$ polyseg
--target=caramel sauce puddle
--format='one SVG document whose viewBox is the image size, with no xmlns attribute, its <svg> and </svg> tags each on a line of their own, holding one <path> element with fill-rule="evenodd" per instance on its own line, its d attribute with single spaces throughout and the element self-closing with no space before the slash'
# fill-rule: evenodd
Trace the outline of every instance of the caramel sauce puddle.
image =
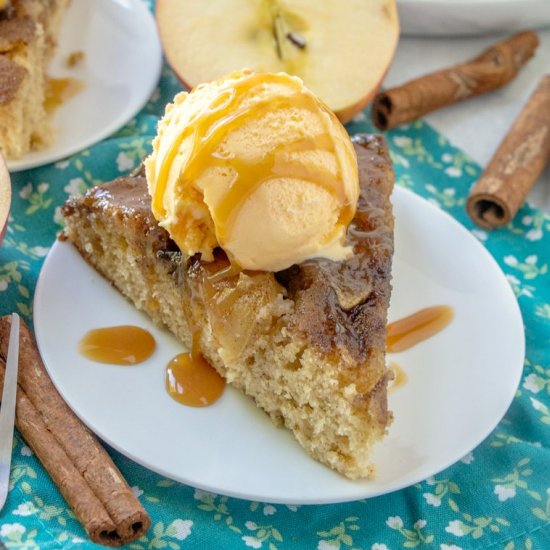
<svg viewBox="0 0 550 550">
<path fill-rule="evenodd" d="M 156 346 L 153 336 L 147 331 L 139 327 L 128 325 L 92 329 L 79 341 L 79 350 L 82 355 L 94 361 L 119 365 L 133 365 L 144 361 L 151 356 Z"/>
<path fill-rule="evenodd" d="M 387 345 L 387 351 L 390 353 L 396 353 L 404 351 L 430 338 L 441 331 L 449 325 L 454 317 L 454 309 L 449 306 L 442 305 L 426 308 L 418 311 L 402 319 L 388 324 L 386 341 Z M 408 375 L 397 363 L 391 362 L 388 366 L 394 373 L 394 378 L 393 382 L 389 388 L 389 391 L 393 391 L 404 385 L 408 379 Z"/>
<path fill-rule="evenodd" d="M 211 405 L 222 395 L 225 387 L 225 381 L 209 363 L 203 357 L 197 345 L 193 345 L 193 350 L 189 353 L 182 353 L 173 358 L 166 367 L 166 389 L 169 395 L 177 401 L 188 406 L 201 407 Z M 125 325 L 92 329 L 79 341 L 79 350 L 82 355 L 96 362 L 126 366 L 140 363 L 149 358 L 155 349 L 156 345 L 154 338 L 147 330 L 134 326 Z"/>
<path fill-rule="evenodd" d="M 71 98 L 78 94 L 85 86 L 84 82 L 75 78 L 48 78 L 45 89 L 44 109 L 50 114 L 51 114 L 59 107 Z"/>
<path fill-rule="evenodd" d="M 196 351 L 189 353 L 182 353 L 173 358 L 166 367 L 166 389 L 169 395 L 178 402 L 188 406 L 199 407 L 209 406 L 219 399 L 225 390 L 225 381 L 217 372 L 204 358 L 201 353 Z"/>
<path fill-rule="evenodd" d="M 453 307 L 442 305 L 422 309 L 415 313 L 397 321 L 388 324 L 387 329 L 387 350 L 390 354 L 404 351 L 433 336 L 448 326 L 454 317 L 454 312 Z"/>
<path fill-rule="evenodd" d="M 394 377 L 393 381 L 389 387 L 389 392 L 393 391 L 404 385 L 408 380 L 408 376 L 406 372 L 395 362 L 390 362 L 389 367 L 394 373 Z"/>
</svg>

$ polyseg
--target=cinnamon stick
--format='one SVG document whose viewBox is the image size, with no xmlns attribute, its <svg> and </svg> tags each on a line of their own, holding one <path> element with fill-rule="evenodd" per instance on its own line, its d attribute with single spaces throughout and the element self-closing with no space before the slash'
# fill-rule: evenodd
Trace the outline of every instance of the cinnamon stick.
<svg viewBox="0 0 550 550">
<path fill-rule="evenodd" d="M 466 206 L 468 214 L 476 224 L 487 229 L 491 229 L 508 224 L 513 218 L 537 180 L 550 158 L 550 75 L 546 75 L 540 82 L 494 155 L 481 177 L 471 191 Z"/>
<path fill-rule="evenodd" d="M 42 463 L 93 541 L 108 546 L 118 546 L 133 541 L 145 533 L 150 524 L 149 516 L 133 493 L 120 472 L 94 435 L 81 422 L 68 407 L 53 385 L 43 365 L 34 340 L 25 324 L 21 322 L 18 388 L 16 411 L 16 426 Z M 11 316 L 0 317 L 0 383 L 3 385 Z"/>
<path fill-rule="evenodd" d="M 54 482 L 77 516 L 86 529 L 92 540 L 100 542 L 105 536 L 109 541 L 116 532 L 116 527 L 99 500 L 46 426 L 42 418 L 23 390 L 18 385 L 16 409 L 16 426 L 50 474 Z M 4 386 L 5 362 L 0 356 L 0 386 Z M 70 479 L 71 483 L 66 482 Z"/>
<path fill-rule="evenodd" d="M 373 101 L 372 112 L 372 120 L 379 129 L 388 130 L 400 124 L 412 121 L 423 115 L 438 109 L 472 97 L 492 91 L 505 85 L 515 77 L 521 68 L 533 55 L 539 43 L 538 35 L 531 31 L 523 31 L 502 42 L 495 44 L 470 61 L 426 75 L 399 86 L 378 94 Z"/>
</svg>

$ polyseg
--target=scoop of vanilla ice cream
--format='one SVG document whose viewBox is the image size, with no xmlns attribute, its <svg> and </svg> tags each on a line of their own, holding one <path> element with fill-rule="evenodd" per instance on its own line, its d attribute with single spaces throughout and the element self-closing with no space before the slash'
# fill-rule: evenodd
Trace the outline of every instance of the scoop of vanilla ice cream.
<svg viewBox="0 0 550 550">
<path fill-rule="evenodd" d="M 346 229 L 355 212 L 359 191 L 356 155 L 348 134 L 333 113 L 305 87 L 300 79 L 286 74 L 254 73 L 246 70 L 234 73 L 220 80 L 199 86 L 189 93 L 178 94 L 160 122 L 152 153 L 145 162 L 153 214 L 184 253 L 191 255 L 199 252 L 204 260 L 212 260 L 214 247 L 221 246 L 232 262 L 245 269 L 277 271 L 311 258 L 322 257 L 337 260 L 349 257 L 353 251 L 344 245 Z"/>
</svg>

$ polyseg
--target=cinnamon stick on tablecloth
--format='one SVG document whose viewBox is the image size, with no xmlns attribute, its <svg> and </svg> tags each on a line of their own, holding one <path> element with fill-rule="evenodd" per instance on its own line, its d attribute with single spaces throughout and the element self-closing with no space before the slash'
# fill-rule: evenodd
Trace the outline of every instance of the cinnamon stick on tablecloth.
<svg viewBox="0 0 550 550">
<path fill-rule="evenodd" d="M 539 43 L 538 35 L 531 31 L 525 31 L 516 34 L 505 41 L 495 44 L 470 61 L 429 74 L 378 94 L 373 101 L 372 112 L 372 120 L 379 129 L 388 130 L 400 124 L 412 121 L 427 113 L 448 105 L 500 88 L 512 80 L 523 66 L 533 55 Z"/>
<path fill-rule="evenodd" d="M 68 407 L 53 385 L 43 365 L 35 343 L 26 325 L 21 322 L 18 387 L 16 411 L 16 426 L 42 463 L 93 541 L 107 546 L 118 546 L 133 541 L 145 533 L 150 524 L 149 516 L 133 493 L 120 472 L 94 435 L 81 422 Z M 3 385 L 11 316 L 0 317 L 0 386 Z"/>
<path fill-rule="evenodd" d="M 550 75 L 546 75 L 540 82 L 494 155 L 486 169 L 470 193 L 467 203 L 467 212 L 475 223 L 487 229 L 505 225 L 511 221 L 522 204 L 550 158 Z"/>
</svg>

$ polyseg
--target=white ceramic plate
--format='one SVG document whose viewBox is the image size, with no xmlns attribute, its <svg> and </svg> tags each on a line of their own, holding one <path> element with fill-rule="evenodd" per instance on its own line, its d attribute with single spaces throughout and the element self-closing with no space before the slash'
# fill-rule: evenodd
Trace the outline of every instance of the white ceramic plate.
<svg viewBox="0 0 550 550">
<path fill-rule="evenodd" d="M 491 432 L 508 408 L 520 379 L 524 355 L 524 336 L 521 315 L 513 293 L 498 266 L 481 244 L 452 218 L 410 192 L 397 188 L 394 194 L 396 225 L 396 248 L 394 268 L 394 290 L 390 312 L 391 321 L 430 305 L 447 304 L 455 308 L 455 319 L 446 330 L 415 348 L 392 357 L 408 375 L 410 381 L 390 394 L 390 405 L 396 416 L 389 435 L 374 453 L 379 472 L 376 480 L 354 482 L 344 478 L 308 457 L 288 431 L 277 427 L 247 398 L 230 387 L 215 405 L 201 409 L 184 407 L 171 399 L 164 390 L 164 365 L 183 348 L 170 334 L 154 326 L 146 316 L 138 312 L 87 264 L 68 242 L 57 242 L 47 257 L 38 281 L 34 304 L 35 331 L 41 354 L 55 385 L 79 417 L 104 440 L 135 461 L 151 469 L 192 486 L 232 496 L 270 502 L 297 503 L 325 503 L 352 500 L 386 493 L 412 484 L 438 472 L 463 457 Z M 134 324 L 148 329 L 156 339 L 159 347 L 148 361 L 136 367 L 118 367 L 91 362 L 78 354 L 77 343 L 89 329 L 120 324 Z"/>
<path fill-rule="evenodd" d="M 141 109 L 150 97 L 159 79 L 162 61 L 160 44 L 152 15 L 143 3 L 137 0 L 72 0 L 63 20 L 58 47 L 48 73 L 53 78 L 75 78 L 83 82 L 84 88 L 57 109 L 51 122 L 54 132 L 54 142 L 47 148 L 30 153 L 21 159 L 8 161 L 9 171 L 18 171 L 49 163 L 66 157 L 107 137 L 123 125 Z M 83 51 L 85 56 L 82 62 L 70 69 L 66 65 L 67 56 L 76 51 Z"/>
<path fill-rule="evenodd" d="M 500 32 L 508 32 L 550 25 L 550 2 L 546 0 L 397 0 L 402 32 L 407 35 L 437 35 L 441 36 L 460 35 L 473 35 Z"/>
</svg>

